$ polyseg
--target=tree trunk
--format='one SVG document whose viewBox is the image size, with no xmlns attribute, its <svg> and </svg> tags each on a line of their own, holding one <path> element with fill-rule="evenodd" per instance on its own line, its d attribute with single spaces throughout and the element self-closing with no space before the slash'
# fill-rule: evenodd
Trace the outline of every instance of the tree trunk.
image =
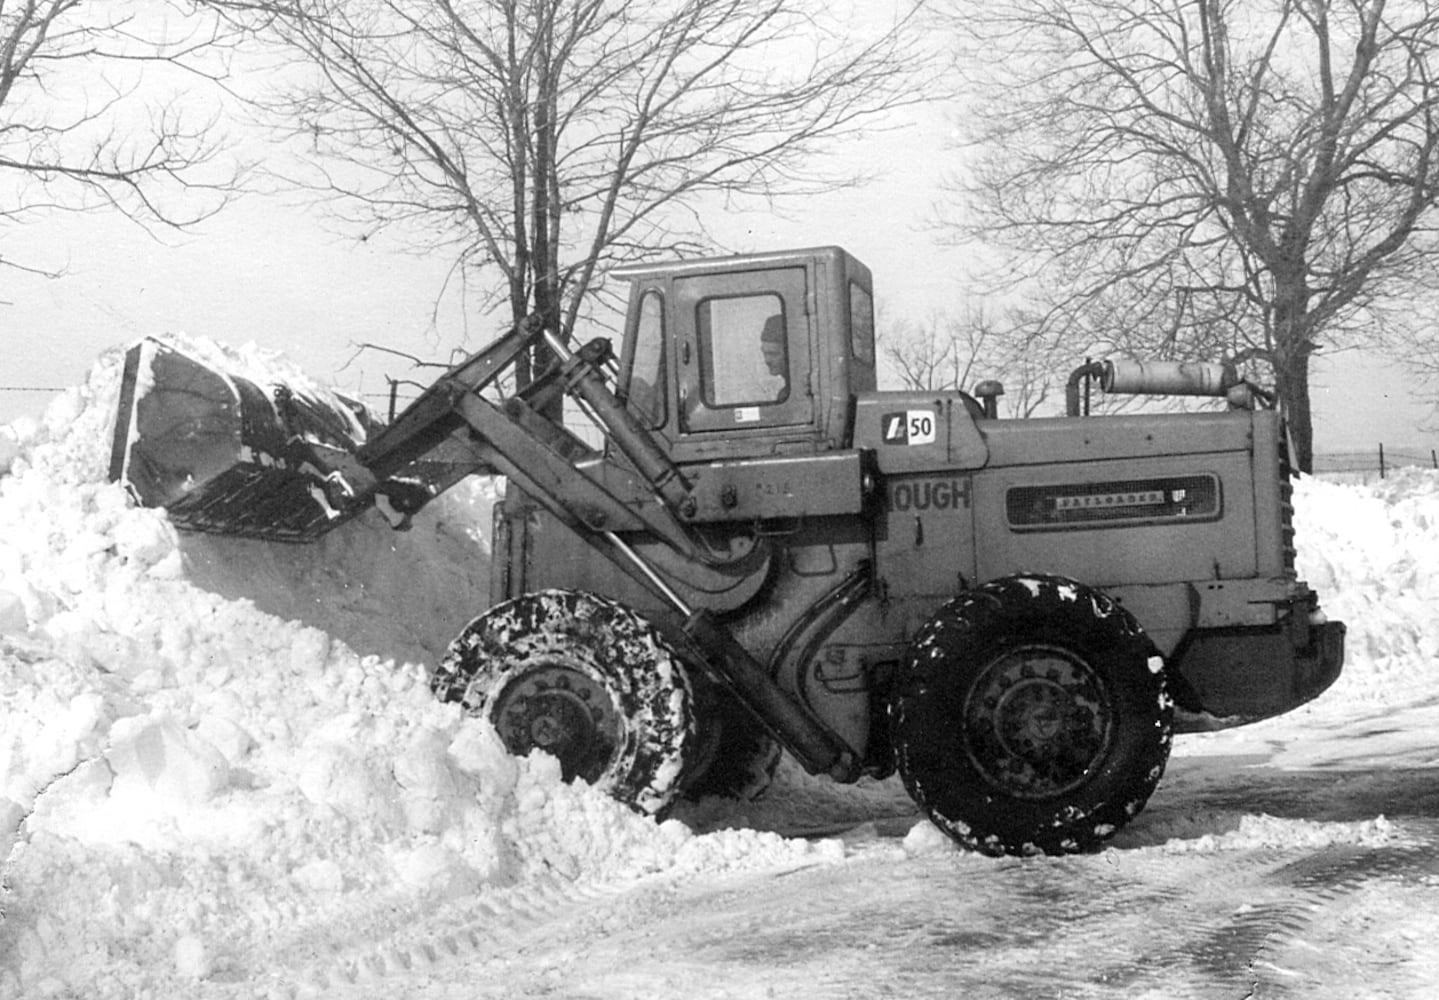
<svg viewBox="0 0 1439 1000">
<path fill-rule="evenodd" d="M 509 277 L 509 295 L 512 324 L 517 328 L 530 314 L 530 281 L 534 269 L 527 227 L 528 200 L 527 191 L 531 170 L 528 143 L 531 126 L 525 87 L 526 67 L 522 57 L 518 20 L 513 7 L 506 10 L 508 27 L 506 55 L 508 70 L 504 107 L 507 117 L 511 206 L 513 228 Z M 516 389 L 529 385 L 538 369 L 533 352 L 525 351 L 516 358 Z"/>
<path fill-rule="evenodd" d="M 1310 362 L 1313 346 L 1306 335 L 1306 325 L 1303 310 L 1286 308 L 1281 304 L 1276 310 L 1274 363 L 1277 391 L 1295 451 L 1291 458 L 1296 468 L 1306 474 L 1313 471 L 1313 430 L 1309 380 Z M 1278 298 L 1282 304 L 1286 297 L 1281 294 Z"/>
<path fill-rule="evenodd" d="M 1290 434 L 1294 445 L 1295 453 L 1291 458 L 1298 470 L 1304 473 L 1311 473 L 1313 468 L 1313 428 L 1309 381 L 1310 351 L 1302 348 L 1292 356 L 1285 358 L 1282 364 L 1284 371 L 1280 378 L 1278 388 Z"/>
<path fill-rule="evenodd" d="M 540 22 L 537 27 L 538 55 L 533 66 L 535 99 L 532 107 L 534 149 L 530 177 L 531 217 L 530 230 L 534 310 L 541 318 L 544 328 L 562 343 L 564 334 L 560 327 L 561 313 L 558 282 L 559 248 L 552 239 L 556 206 L 552 203 L 551 194 L 556 169 L 556 110 L 559 73 L 554 54 L 554 7 L 547 5 L 539 13 Z M 535 349 L 536 374 L 558 361 L 545 343 L 537 343 Z M 562 419 L 563 403 L 557 398 L 541 412 L 557 422 Z"/>
<path fill-rule="evenodd" d="M 1309 474 L 1313 466 L 1313 428 L 1309 381 L 1311 356 L 1315 346 L 1311 338 L 1308 307 L 1310 296 L 1304 260 L 1288 257 L 1270 265 L 1274 279 L 1274 322 L 1273 339 L 1277 389 L 1295 451 L 1291 458 L 1298 471 Z"/>
</svg>

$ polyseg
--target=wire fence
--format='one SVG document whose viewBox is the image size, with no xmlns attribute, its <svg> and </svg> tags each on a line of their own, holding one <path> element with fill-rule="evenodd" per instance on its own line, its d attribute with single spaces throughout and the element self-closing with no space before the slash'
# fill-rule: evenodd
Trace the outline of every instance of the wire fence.
<svg viewBox="0 0 1439 1000">
<path fill-rule="evenodd" d="M 1439 469 L 1439 449 L 1431 448 L 1426 450 L 1417 446 L 1395 447 L 1379 443 L 1370 451 L 1316 453 L 1313 457 L 1314 475 L 1330 480 L 1362 483 L 1385 478 L 1402 468 L 1413 467 Z"/>
<path fill-rule="evenodd" d="M 57 387 L 37 386 L 0 385 L 0 424 L 21 416 L 29 415 L 38 416 L 48 404 L 50 397 L 65 390 Z"/>
</svg>

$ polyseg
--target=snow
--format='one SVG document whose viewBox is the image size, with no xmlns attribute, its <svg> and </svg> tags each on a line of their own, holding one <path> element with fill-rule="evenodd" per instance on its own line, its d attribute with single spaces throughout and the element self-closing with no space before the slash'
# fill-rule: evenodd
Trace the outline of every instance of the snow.
<svg viewBox="0 0 1439 1000">
<path fill-rule="evenodd" d="M 104 477 L 119 358 L 110 356 L 27 430 L 0 486 L 0 614 L 4 671 L 0 676 L 0 815 L 10 853 L 1 994 L 115 996 L 223 974 L 233 950 L 269 947 L 287 925 L 332 919 L 355 907 L 404 906 L 518 883 L 549 871 L 601 880 L 660 870 L 724 868 L 808 856 L 816 847 L 748 830 L 697 837 L 676 820 L 657 825 L 588 790 L 562 785 L 553 761 L 507 757 L 488 728 L 430 696 L 423 672 L 478 607 L 488 587 L 484 542 L 490 485 L 477 480 L 443 498 L 403 536 L 369 519 L 314 546 L 286 546 L 176 534 L 161 511 L 136 508 Z"/>
<path fill-rule="evenodd" d="M 42 417 L 0 429 L 0 855 L 6 857 L 0 931 L 0 997 L 329 996 L 331 987 L 381 978 L 375 997 L 429 984 L 429 996 L 491 995 L 449 990 L 445 962 L 481 953 L 494 927 L 517 935 L 525 912 L 609 913 L 573 926 L 578 943 L 629 927 L 597 901 L 615 893 L 660 913 L 669 897 L 631 895 L 659 882 L 691 891 L 797 870 L 824 889 L 853 867 L 961 865 L 971 879 L 1056 871 L 1057 859 L 1000 860 L 960 856 L 937 828 L 917 820 L 895 781 L 842 788 L 784 769 L 774 790 L 755 804 L 701 802 L 660 823 L 637 815 L 582 785 L 564 785 L 550 757 L 510 758 L 487 725 L 430 696 L 424 673 L 479 607 L 487 590 L 490 481 L 466 481 L 423 511 L 404 534 L 367 515 L 313 545 L 293 546 L 176 533 L 162 512 L 135 507 L 106 477 L 120 353 L 101 357 L 85 382 L 58 397 Z M 1126 856 L 1156 879 L 1166 867 L 1250 852 L 1403 849 L 1423 832 L 1382 815 L 1293 816 L 1265 805 L 1279 796 L 1247 764 L 1304 776 L 1327 769 L 1431 766 L 1439 651 L 1439 472 L 1409 469 L 1371 486 L 1300 479 L 1295 495 L 1301 574 L 1319 591 L 1326 613 L 1349 624 L 1347 670 L 1327 695 L 1290 716 L 1244 729 L 1182 738 L 1151 809 L 1105 855 Z M 642 963 L 613 978 L 615 997 L 663 982 Z M 559 951 L 535 961 L 533 996 L 551 987 Z M 442 919 L 454 932 L 420 941 Z M 693 926 L 694 911 L 682 911 L 675 927 Z"/>
</svg>

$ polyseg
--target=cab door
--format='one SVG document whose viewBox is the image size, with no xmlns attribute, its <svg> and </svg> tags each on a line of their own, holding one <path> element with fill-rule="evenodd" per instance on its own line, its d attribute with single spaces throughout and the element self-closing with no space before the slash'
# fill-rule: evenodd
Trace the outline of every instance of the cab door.
<svg viewBox="0 0 1439 1000">
<path fill-rule="evenodd" d="M 674 282 L 679 423 L 680 433 L 699 435 L 723 432 L 733 437 L 737 432 L 812 424 L 816 416 L 811 376 L 812 328 L 806 268 L 801 266 L 679 277 Z"/>
</svg>

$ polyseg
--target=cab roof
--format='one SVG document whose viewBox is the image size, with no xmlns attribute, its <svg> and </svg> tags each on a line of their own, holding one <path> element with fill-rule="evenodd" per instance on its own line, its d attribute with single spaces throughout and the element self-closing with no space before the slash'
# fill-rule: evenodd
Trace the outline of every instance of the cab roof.
<svg viewBox="0 0 1439 1000">
<path fill-rule="evenodd" d="M 610 269 L 607 275 L 624 280 L 635 280 L 659 275 L 680 276 L 763 268 L 801 265 L 817 259 L 824 259 L 837 263 L 861 264 L 856 257 L 837 245 L 762 252 L 758 253 L 626 264 Z"/>
</svg>

